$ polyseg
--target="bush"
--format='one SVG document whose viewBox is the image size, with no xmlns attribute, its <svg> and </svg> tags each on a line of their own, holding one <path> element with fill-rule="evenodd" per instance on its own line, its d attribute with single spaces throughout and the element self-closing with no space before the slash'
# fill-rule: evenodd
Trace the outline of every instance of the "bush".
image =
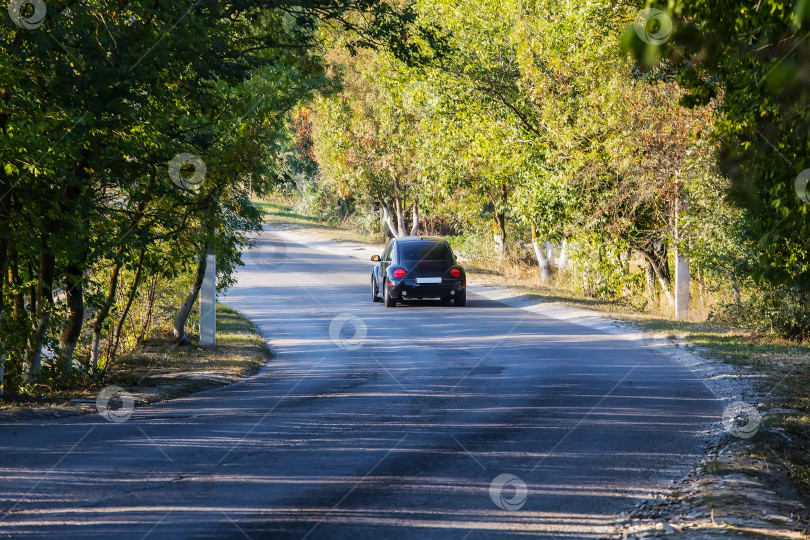
<svg viewBox="0 0 810 540">
<path fill-rule="evenodd" d="M 772 286 L 760 285 L 760 292 L 753 294 L 745 301 L 724 306 L 720 319 L 738 325 L 799 342 L 810 340 L 810 291 L 796 287 L 788 286 Z"/>
<path fill-rule="evenodd" d="M 355 209 L 350 218 L 354 228 L 364 235 L 376 235 L 380 234 L 380 222 L 379 213 L 372 208 L 367 206 L 362 206 L 358 205 Z"/>
<path fill-rule="evenodd" d="M 322 214 L 321 202 L 317 185 L 313 182 L 306 182 L 299 186 L 299 187 L 292 210 L 296 214 L 308 216 L 318 216 Z"/>
<path fill-rule="evenodd" d="M 495 255 L 494 246 L 491 236 L 485 237 L 481 234 L 474 234 L 452 235 L 444 236 L 459 259 L 473 263 L 493 264 L 497 264 L 497 256 Z"/>
</svg>

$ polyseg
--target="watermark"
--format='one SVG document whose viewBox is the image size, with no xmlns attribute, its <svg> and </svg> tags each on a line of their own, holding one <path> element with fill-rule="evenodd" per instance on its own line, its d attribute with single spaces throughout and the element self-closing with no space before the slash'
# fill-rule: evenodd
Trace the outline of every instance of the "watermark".
<svg viewBox="0 0 810 540">
<path fill-rule="evenodd" d="M 492 480 L 489 490 L 490 496 L 495 505 L 503 510 L 514 511 L 520 510 L 524 505 L 526 501 L 528 493 L 527 485 L 518 477 L 511 474 L 505 473 L 499 475 Z M 504 493 L 507 487 L 515 493 Z M 512 495 L 510 498 L 505 495 Z"/>
<path fill-rule="evenodd" d="M 117 386 L 105 386 L 99 393 L 96 400 L 97 409 L 100 415 L 110 422 L 118 423 L 122 423 L 126 421 L 132 416 L 134 408 L 134 397 L 128 392 L 122 388 Z"/>
<path fill-rule="evenodd" d="M 727 406 L 723 412 L 723 426 L 726 431 L 732 435 L 739 438 L 746 439 L 753 437 L 759 429 L 762 419 L 756 408 L 742 401 L 736 401 Z"/>
<path fill-rule="evenodd" d="M 810 169 L 806 169 L 801 171 L 795 180 L 794 187 L 799 199 L 808 204 L 810 204 L 810 189 L 808 189 L 808 185 L 810 182 Z"/>
<path fill-rule="evenodd" d="M 207 168 L 203 160 L 194 154 L 186 153 L 180 153 L 171 160 L 168 165 L 169 176 L 176 185 L 182 189 L 189 191 L 196 191 L 201 186 L 207 172 Z M 189 174 L 189 169 L 193 169 L 193 173 Z"/>
<path fill-rule="evenodd" d="M 672 21 L 668 14 L 658 9 L 652 8 L 646 8 L 638 13 L 634 25 L 636 33 L 641 40 L 652 45 L 661 45 L 667 42 L 672 35 L 673 27 Z"/>
<path fill-rule="evenodd" d="M 19 27 L 25 29 L 37 29 L 43 24 L 47 11 L 45 3 L 41 0 L 11 0 L 8 7 L 8 13 L 13 23 Z"/>
<path fill-rule="evenodd" d="M 368 330 L 367 326 L 363 320 L 356 316 L 348 313 L 341 313 L 332 320 L 329 327 L 329 333 L 332 340 L 338 347 L 349 350 L 355 350 L 360 348 L 363 344 L 366 338 Z"/>
<path fill-rule="evenodd" d="M 256 246 L 250 250 L 250 256 L 253 262 L 263 269 L 268 270 L 274 270 L 282 266 L 285 262 L 287 249 L 285 244 L 279 239 L 274 242 L 264 242 L 261 246 Z"/>
<path fill-rule="evenodd" d="M 431 112 L 438 106 L 439 98 L 434 89 L 424 81 L 411 81 L 403 88 L 402 97 L 403 107 L 410 112 L 422 114 L 426 114 Z"/>
</svg>

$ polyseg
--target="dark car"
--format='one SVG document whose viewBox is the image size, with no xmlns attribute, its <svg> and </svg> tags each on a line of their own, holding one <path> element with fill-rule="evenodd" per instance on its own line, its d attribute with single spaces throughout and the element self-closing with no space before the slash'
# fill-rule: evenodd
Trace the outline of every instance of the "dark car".
<svg viewBox="0 0 810 540">
<path fill-rule="evenodd" d="M 372 298 L 374 302 L 384 301 L 387 307 L 395 307 L 397 300 L 432 298 L 437 298 L 446 302 L 452 300 L 456 306 L 464 306 L 466 302 L 466 275 L 464 269 L 458 265 L 452 250 L 446 240 L 441 237 L 404 237 L 392 239 L 387 245 L 381 256 L 375 255 L 370 260 L 378 262 L 371 274 Z"/>
</svg>

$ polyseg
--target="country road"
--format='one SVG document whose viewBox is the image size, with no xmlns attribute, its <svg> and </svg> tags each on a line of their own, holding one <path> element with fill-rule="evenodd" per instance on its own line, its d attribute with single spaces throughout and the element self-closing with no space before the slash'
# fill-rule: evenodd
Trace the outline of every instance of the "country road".
<svg viewBox="0 0 810 540">
<path fill-rule="evenodd" d="M 391 309 L 370 300 L 369 263 L 291 243 L 265 231 L 258 256 L 247 255 L 236 285 L 221 299 L 255 322 L 278 354 L 260 374 L 235 385 L 152 406 L 138 407 L 128 421 L 114 424 L 97 415 L 0 425 L 0 537 L 101 538 L 333 539 L 430 538 L 600 538 L 611 533 L 614 516 L 689 467 L 701 456 L 704 432 L 720 418 L 721 406 L 696 375 L 666 356 L 629 339 L 550 318 L 476 296 L 474 286 L 464 309 L 426 301 Z M 494 501 L 489 490 L 494 479 L 504 473 L 515 477 Z"/>
</svg>

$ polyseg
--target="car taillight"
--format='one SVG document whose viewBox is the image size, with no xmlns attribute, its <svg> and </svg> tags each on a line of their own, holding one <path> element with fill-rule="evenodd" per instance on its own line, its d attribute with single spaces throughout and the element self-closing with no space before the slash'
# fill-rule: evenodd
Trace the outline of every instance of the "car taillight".
<svg viewBox="0 0 810 540">
<path fill-rule="evenodd" d="M 450 275 L 453 277 L 457 277 L 455 278 L 461 277 L 461 270 L 457 268 L 452 268 L 450 271 Z"/>
<path fill-rule="evenodd" d="M 402 269 L 397 269 L 393 271 L 393 276 L 396 278 L 400 278 L 404 277 L 405 273 L 406 272 Z"/>
</svg>

